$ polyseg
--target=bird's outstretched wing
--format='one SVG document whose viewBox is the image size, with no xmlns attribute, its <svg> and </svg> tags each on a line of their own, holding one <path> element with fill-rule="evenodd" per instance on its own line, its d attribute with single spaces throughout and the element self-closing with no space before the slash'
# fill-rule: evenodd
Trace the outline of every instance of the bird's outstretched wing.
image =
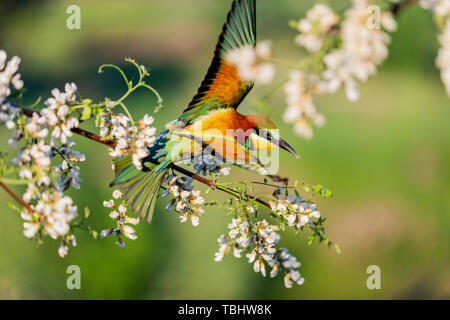
<svg viewBox="0 0 450 320">
<path fill-rule="evenodd" d="M 191 123 L 198 117 L 207 114 L 209 111 L 221 108 L 237 108 L 248 93 L 253 88 L 253 83 L 244 81 L 240 78 L 236 68 L 225 61 L 225 55 L 230 51 L 234 49 L 246 46 L 255 46 L 256 42 L 256 0 L 234 0 L 216 47 L 212 63 L 208 70 L 207 74 L 196 94 L 188 106 L 183 112 L 179 120 L 187 124 Z"/>
</svg>

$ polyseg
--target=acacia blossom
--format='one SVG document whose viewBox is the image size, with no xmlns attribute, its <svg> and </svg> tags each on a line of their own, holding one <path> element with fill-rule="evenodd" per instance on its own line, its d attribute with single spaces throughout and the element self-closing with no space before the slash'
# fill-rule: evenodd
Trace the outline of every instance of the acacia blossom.
<svg viewBox="0 0 450 320">
<path fill-rule="evenodd" d="M 321 84 L 319 78 L 314 75 L 308 75 L 300 71 L 291 71 L 289 80 L 284 87 L 286 98 L 287 107 L 283 116 L 283 120 L 287 123 L 294 123 L 294 130 L 297 135 L 309 140 L 313 137 L 312 123 L 320 127 L 324 125 L 325 121 L 325 117 L 318 110 L 314 102 L 313 95 L 319 93 Z"/>
<path fill-rule="evenodd" d="M 291 288 L 294 282 L 301 285 L 304 281 L 298 270 L 301 265 L 294 256 L 290 255 L 287 249 L 283 248 L 275 248 L 281 237 L 276 231 L 280 228 L 274 225 L 269 224 L 266 220 L 254 221 L 248 218 L 248 214 L 255 212 L 255 208 L 251 206 L 247 206 L 243 209 L 243 213 L 236 216 L 228 226 L 229 231 L 227 235 L 222 235 L 218 238 L 219 248 L 215 255 L 215 261 L 220 262 L 231 251 L 236 258 L 242 257 L 242 252 L 246 252 L 245 256 L 253 266 L 253 270 L 265 277 L 267 276 L 266 265 L 271 267 L 270 276 L 272 278 L 276 277 L 281 270 L 284 274 L 284 283 L 287 288 Z"/>
<path fill-rule="evenodd" d="M 445 18 L 450 16 L 450 1 L 448 0 L 420 0 L 419 3 L 423 8 L 431 11 L 434 15 Z"/>
<path fill-rule="evenodd" d="M 344 84 L 347 98 L 351 101 L 355 101 L 359 98 L 358 81 L 365 81 L 376 72 L 376 68 L 388 57 L 388 49 L 387 47 L 390 42 L 390 37 L 385 31 L 376 27 L 369 28 L 367 22 L 370 18 L 370 14 L 367 10 L 370 3 L 368 0 L 353 0 L 353 7 L 347 10 L 345 19 L 341 25 L 341 30 L 342 48 L 333 50 L 325 56 L 323 60 L 326 68 L 322 75 L 327 83 L 327 89 L 328 93 L 334 93 Z M 381 13 L 380 22 L 382 27 L 391 32 L 396 30 L 396 23 L 391 13 L 387 11 Z"/>
<path fill-rule="evenodd" d="M 311 52 L 318 52 L 322 47 L 323 43 L 332 27 L 338 23 L 339 17 L 331 8 L 323 4 L 317 4 L 306 13 L 306 17 L 300 20 L 298 24 L 298 30 L 300 33 L 295 39 L 295 43 Z"/>
<path fill-rule="evenodd" d="M 105 139 L 111 138 L 116 140 L 116 145 L 114 149 L 110 150 L 110 156 L 116 158 L 131 154 L 133 163 L 139 170 L 142 170 L 142 160 L 149 155 L 148 148 L 152 147 L 155 141 L 156 128 L 151 126 L 154 120 L 152 117 L 146 114 L 138 123 L 138 126 L 133 126 L 130 119 L 126 116 L 122 114 L 114 114 L 108 109 L 107 111 L 103 112 L 99 115 L 99 120 L 100 136 Z"/>
<path fill-rule="evenodd" d="M 32 212 L 23 211 L 21 215 L 22 219 L 26 221 L 23 223 L 24 229 L 24 235 L 29 238 L 35 238 L 38 232 L 41 232 L 50 236 L 51 238 L 56 239 L 62 237 L 62 242 L 58 252 L 61 257 L 64 257 L 67 253 L 68 248 L 67 246 L 68 242 L 74 246 L 76 245 L 75 236 L 69 233 L 71 229 L 70 224 L 77 216 L 77 206 L 73 205 L 71 198 L 59 192 L 44 191 L 39 197 L 36 205 L 30 205 Z"/>
<path fill-rule="evenodd" d="M 123 236 L 129 239 L 133 240 L 137 239 L 137 235 L 135 234 L 135 230 L 129 225 L 136 225 L 140 222 L 140 218 L 135 218 L 127 216 L 128 207 L 125 201 L 123 201 L 122 194 L 120 190 L 115 190 L 113 193 L 113 199 L 103 202 L 104 207 L 112 209 L 109 215 L 116 223 L 116 227 L 108 229 L 101 231 L 100 236 L 105 237 L 112 235 L 116 236 L 117 240 L 115 243 L 121 247 L 125 249 L 125 243 L 122 237 Z"/>
<path fill-rule="evenodd" d="M 70 109 L 69 104 L 75 102 L 77 87 L 74 83 L 67 83 L 65 86 L 65 92 L 62 92 L 58 89 L 53 89 L 52 92 L 53 97 L 50 98 L 45 102 L 46 108 L 42 109 L 40 113 L 45 120 L 48 127 L 51 128 L 51 146 L 55 145 L 59 141 L 65 144 L 73 134 L 71 129 L 79 127 L 79 122 L 77 118 L 70 116 Z"/>
<path fill-rule="evenodd" d="M 79 190 L 81 181 L 80 176 L 80 172 L 79 168 L 77 164 L 86 160 L 86 156 L 78 151 L 71 148 L 75 145 L 75 141 L 70 141 L 65 145 L 60 146 L 62 147 L 55 147 L 52 152 L 61 156 L 62 160 L 60 164 L 56 167 L 54 167 L 55 172 L 59 175 L 58 179 L 58 183 L 60 191 L 65 191 L 71 187 Z"/>
<path fill-rule="evenodd" d="M 7 62 L 7 54 L 4 50 L 0 50 L 0 105 L 4 103 L 5 98 L 11 94 L 11 85 L 14 89 L 19 90 L 23 88 L 23 82 L 21 79 L 21 74 L 17 73 L 21 61 L 20 57 L 14 56 Z"/>
<path fill-rule="evenodd" d="M 293 228 L 297 230 L 301 230 L 304 226 L 312 224 L 314 219 L 316 220 L 321 217 L 320 211 L 318 211 L 315 203 L 310 203 L 302 200 L 302 198 L 298 196 L 294 196 L 290 195 L 286 197 L 282 197 L 277 194 L 276 200 L 272 200 L 269 202 L 271 206 L 271 210 L 276 213 L 282 216 L 286 221 L 288 226 Z"/>
<path fill-rule="evenodd" d="M 180 214 L 180 221 L 183 223 L 189 219 L 193 226 L 198 226 L 200 221 L 199 218 L 204 214 L 204 210 L 199 205 L 203 204 L 204 200 L 199 190 L 195 190 L 192 184 L 193 180 L 192 178 L 185 176 L 179 176 L 174 173 L 166 175 L 163 181 L 164 187 L 162 193 L 163 198 L 169 195 L 173 197 L 166 206 L 167 211 L 173 209 Z"/>
<path fill-rule="evenodd" d="M 272 56 L 271 49 L 271 43 L 267 41 L 256 44 L 256 47 L 247 46 L 234 49 L 228 52 L 225 58 L 227 62 L 235 66 L 238 70 L 239 75 L 246 81 L 250 81 L 262 84 L 268 84 L 272 82 L 275 74 L 275 68 L 273 64 L 269 62 Z"/>
</svg>

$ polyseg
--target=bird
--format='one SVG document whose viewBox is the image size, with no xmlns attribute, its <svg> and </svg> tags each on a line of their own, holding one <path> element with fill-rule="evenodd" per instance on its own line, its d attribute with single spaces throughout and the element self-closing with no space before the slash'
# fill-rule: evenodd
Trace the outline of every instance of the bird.
<svg viewBox="0 0 450 320">
<path fill-rule="evenodd" d="M 253 88 L 254 82 L 241 79 L 237 67 L 227 62 L 226 56 L 230 51 L 249 46 L 254 48 L 256 44 L 256 0 L 234 0 L 216 46 L 212 62 L 196 94 L 178 118 L 166 124 L 165 129 L 157 136 L 154 144 L 148 148 L 150 154 L 142 160 L 142 169 L 140 170 L 133 164 L 130 156 L 125 156 L 114 161 L 115 178 L 109 185 L 121 190 L 125 200 L 133 212 L 150 223 L 161 186 L 166 175 L 172 164 L 189 159 L 208 150 L 215 156 L 220 156 L 229 163 L 266 175 L 271 174 L 254 152 L 269 151 L 277 147 L 284 149 L 297 158 L 298 154 L 289 144 L 279 137 L 278 129 L 272 120 L 262 115 L 245 115 L 238 112 L 237 108 Z"/>
</svg>

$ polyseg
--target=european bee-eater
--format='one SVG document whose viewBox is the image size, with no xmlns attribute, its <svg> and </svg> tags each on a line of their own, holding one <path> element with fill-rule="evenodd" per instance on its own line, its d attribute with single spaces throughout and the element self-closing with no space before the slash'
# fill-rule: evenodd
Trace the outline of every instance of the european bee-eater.
<svg viewBox="0 0 450 320">
<path fill-rule="evenodd" d="M 295 150 L 279 137 L 275 124 L 267 117 L 260 115 L 243 115 L 236 110 L 255 84 L 240 79 L 237 68 L 226 61 L 225 56 L 230 50 L 247 46 L 256 47 L 256 0 L 234 0 L 216 47 L 212 63 L 197 93 L 178 119 L 168 123 L 165 130 L 159 134 L 154 145 L 149 149 L 150 155 L 143 159 L 143 170 L 138 170 L 131 162 L 131 157 L 120 158 L 115 163 L 115 178 L 111 184 L 121 189 L 125 199 L 133 211 L 150 222 L 158 195 L 164 176 L 172 163 L 192 158 L 208 148 L 215 154 L 219 153 L 227 163 L 232 163 L 268 175 L 257 156 L 253 155 L 252 151 L 270 150 L 274 147 L 281 147 L 297 157 Z"/>
</svg>

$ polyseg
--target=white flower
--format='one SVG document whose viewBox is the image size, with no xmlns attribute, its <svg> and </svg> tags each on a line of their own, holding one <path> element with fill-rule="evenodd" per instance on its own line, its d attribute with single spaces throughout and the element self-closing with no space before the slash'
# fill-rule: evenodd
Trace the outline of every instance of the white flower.
<svg viewBox="0 0 450 320">
<path fill-rule="evenodd" d="M 313 8 L 308 11 L 305 18 L 300 20 L 298 25 L 298 29 L 301 34 L 296 37 L 295 42 L 299 45 L 304 47 L 311 52 L 317 52 L 322 48 L 323 42 L 331 28 L 337 24 L 340 17 L 327 6 L 323 4 L 316 4 Z"/>
<path fill-rule="evenodd" d="M 225 235 L 221 235 L 217 240 L 219 244 L 219 248 L 218 252 L 215 253 L 215 259 L 213 259 L 217 262 L 222 261 L 224 257 L 230 250 L 230 243 Z"/>
<path fill-rule="evenodd" d="M 309 76 L 302 72 L 298 71 L 291 71 L 289 80 L 284 87 L 286 98 L 287 107 L 283 116 L 283 120 L 288 123 L 294 123 L 294 132 L 299 136 L 309 140 L 313 137 L 313 132 L 311 122 L 319 126 L 324 124 L 324 116 L 320 113 L 318 111 L 313 99 L 313 95 L 321 92 L 321 85 L 319 78 L 315 76 Z"/>
<path fill-rule="evenodd" d="M 103 230 L 100 232 L 100 236 L 103 238 L 108 236 L 112 234 L 113 233 L 113 229 L 105 229 L 107 230 Z"/>
<path fill-rule="evenodd" d="M 41 116 L 37 113 L 33 113 L 32 117 L 28 119 L 25 129 L 29 135 L 36 139 L 43 139 L 47 137 L 49 129 L 46 126 L 46 118 Z"/>
<path fill-rule="evenodd" d="M 110 218 L 114 220 L 116 224 L 115 228 L 106 229 L 101 232 L 100 235 L 103 238 L 112 235 L 116 236 L 117 238 L 116 244 L 125 249 L 125 243 L 122 236 L 132 240 L 138 239 L 135 230 L 130 226 L 128 224 L 136 225 L 140 222 L 140 218 L 134 218 L 127 216 L 128 209 L 126 203 L 122 201 L 119 205 L 114 201 L 122 198 L 122 194 L 118 189 L 113 192 L 113 199 L 103 202 L 104 207 L 109 208 L 115 208 L 109 213 Z"/>
<path fill-rule="evenodd" d="M 76 189 L 80 189 L 80 181 L 81 183 L 79 167 L 78 168 L 77 164 L 86 160 L 85 155 L 71 148 L 75 145 L 75 141 L 67 141 L 69 142 L 61 147 L 54 146 L 54 150 L 61 156 L 62 160 L 61 164 L 54 168 L 56 172 L 60 174 L 58 179 L 59 191 L 65 191 L 71 187 L 71 186 Z"/>
<path fill-rule="evenodd" d="M 450 15 L 450 1 L 448 0 L 420 0 L 419 2 L 422 7 L 431 11 L 437 16 L 440 17 L 449 17 Z"/>
<path fill-rule="evenodd" d="M 287 224 L 291 227 L 295 229 L 301 230 L 303 226 L 307 225 L 313 222 L 312 218 L 313 219 L 319 219 L 321 215 L 317 208 L 316 204 L 303 201 L 300 197 L 289 196 L 283 199 L 280 198 L 275 201 L 270 201 L 271 209 L 279 215 L 283 216 L 286 220 Z"/>
<path fill-rule="evenodd" d="M 199 217 L 204 214 L 204 210 L 200 207 L 193 207 L 202 204 L 204 200 L 199 190 L 194 190 L 192 184 L 192 178 L 185 177 L 178 177 L 175 173 L 171 173 L 164 178 L 163 183 L 165 186 L 163 192 L 163 198 L 171 194 L 174 198 L 170 200 L 166 207 L 167 211 L 173 209 L 177 212 L 182 214 L 179 216 L 181 224 L 185 222 L 189 219 L 194 227 L 198 226 L 200 221 Z"/>
<path fill-rule="evenodd" d="M 133 240 L 137 239 L 137 236 L 135 235 L 135 231 L 132 227 L 127 225 L 123 225 L 122 227 L 122 231 L 125 237 L 126 237 Z"/>
<path fill-rule="evenodd" d="M 441 72 L 441 78 L 445 86 L 447 94 L 450 96 L 450 19 L 448 19 L 446 23 L 445 27 L 442 33 L 439 37 L 439 41 L 441 45 L 436 60 L 436 65 L 440 68 Z M 449 6 L 450 9 L 450 3 Z"/>
<path fill-rule="evenodd" d="M 16 73 L 18 71 L 21 60 L 20 58 L 16 56 L 12 57 L 8 62 L 7 60 L 7 56 L 6 51 L 0 50 L 0 106 L 6 98 L 11 94 L 11 86 L 17 90 L 21 90 L 23 86 L 23 82 L 20 78 L 20 74 Z"/>
<path fill-rule="evenodd" d="M 275 75 L 275 69 L 274 65 L 268 62 L 271 58 L 271 44 L 268 40 L 263 42 L 258 43 L 255 48 L 248 46 L 234 49 L 228 52 L 225 58 L 227 62 L 236 67 L 237 67 L 240 76 L 246 81 L 250 81 L 264 84 L 268 84 L 272 82 Z"/>
<path fill-rule="evenodd" d="M 24 222 L 23 226 L 24 228 L 24 235 L 28 238 L 34 238 L 36 234 L 39 230 L 40 229 L 40 225 L 37 223 L 28 222 Z"/>
<path fill-rule="evenodd" d="M 111 217 L 109 218 L 116 219 L 119 217 L 119 212 L 114 210 L 113 212 L 112 210 L 109 216 Z"/>
<path fill-rule="evenodd" d="M 334 93 L 344 84 L 347 98 L 351 101 L 355 101 L 359 98 L 358 81 L 365 81 L 376 72 L 376 68 L 388 57 L 388 45 L 390 42 L 390 37 L 385 31 L 375 28 L 368 28 L 366 23 L 370 13 L 366 11 L 369 4 L 367 0 L 353 0 L 353 7 L 347 10 L 345 19 L 342 23 L 341 28 L 342 48 L 333 50 L 325 56 L 323 60 L 326 68 L 322 75 L 326 82 L 323 90 L 329 93 Z M 390 12 L 381 12 L 381 23 L 384 28 L 389 31 L 395 31 L 397 25 Z"/>
<path fill-rule="evenodd" d="M 41 110 L 41 114 L 46 120 L 46 124 L 52 130 L 51 135 L 51 144 L 55 145 L 58 140 L 65 144 L 72 135 L 71 129 L 79 127 L 79 122 L 77 118 L 71 117 L 69 115 L 69 109 L 68 102 L 74 102 L 76 98 L 75 94 L 77 89 L 76 85 L 73 83 L 68 83 L 65 87 L 65 92 L 60 92 L 59 89 L 52 89 L 52 97 L 51 97 L 45 101 L 46 108 Z"/>
<path fill-rule="evenodd" d="M 143 169 L 142 164 L 142 160 L 150 154 L 148 148 L 152 147 L 155 141 L 156 128 L 150 126 L 154 121 L 152 117 L 148 115 L 146 115 L 138 122 L 136 127 L 131 126 L 129 117 L 122 114 L 115 115 L 108 111 L 99 115 L 100 125 L 100 134 L 103 138 L 110 137 L 118 140 L 114 149 L 110 150 L 110 155 L 115 158 L 130 154 L 131 154 L 133 163 L 139 170 Z"/>
<path fill-rule="evenodd" d="M 25 215 L 21 217 L 26 218 L 27 222 L 24 222 L 24 232 L 25 236 L 30 238 L 35 237 L 37 231 L 41 229 L 53 239 L 67 235 L 70 229 L 70 222 L 77 217 L 77 207 L 72 204 L 72 200 L 70 197 L 66 196 L 59 192 L 50 193 L 49 191 L 44 191 L 38 201 L 35 207 L 32 207 L 34 211 L 33 215 L 35 218 L 34 222 L 29 222 L 29 217 Z"/>
<path fill-rule="evenodd" d="M 114 200 L 115 199 L 119 199 L 122 198 L 122 192 L 119 190 L 115 190 L 112 195 L 113 195 Z"/>
<path fill-rule="evenodd" d="M 116 206 L 115 202 L 113 201 L 115 200 L 108 200 L 110 201 L 105 201 L 103 202 L 103 206 L 107 208 L 112 208 Z"/>
<path fill-rule="evenodd" d="M 32 178 L 32 174 L 31 170 L 27 169 L 22 169 L 19 173 L 19 177 L 22 179 L 27 179 L 31 180 Z"/>
<path fill-rule="evenodd" d="M 227 176 L 230 174 L 231 168 L 227 167 L 221 167 L 219 170 L 222 175 Z"/>
<path fill-rule="evenodd" d="M 233 254 L 236 258 L 240 258 L 241 256 L 241 254 L 242 250 L 238 248 L 240 247 L 236 245 L 235 245 L 233 249 Z"/>
<path fill-rule="evenodd" d="M 191 215 L 191 221 L 193 226 L 195 227 L 199 225 L 199 217 L 195 215 Z"/>
<path fill-rule="evenodd" d="M 124 214 L 126 214 L 127 210 L 127 209 L 126 205 L 122 204 L 120 204 L 118 208 L 119 213 Z"/>
<path fill-rule="evenodd" d="M 60 247 L 58 249 L 58 253 L 61 258 L 64 258 L 68 253 L 68 248 L 69 250 L 68 246 L 64 243 L 61 243 Z"/>
</svg>

